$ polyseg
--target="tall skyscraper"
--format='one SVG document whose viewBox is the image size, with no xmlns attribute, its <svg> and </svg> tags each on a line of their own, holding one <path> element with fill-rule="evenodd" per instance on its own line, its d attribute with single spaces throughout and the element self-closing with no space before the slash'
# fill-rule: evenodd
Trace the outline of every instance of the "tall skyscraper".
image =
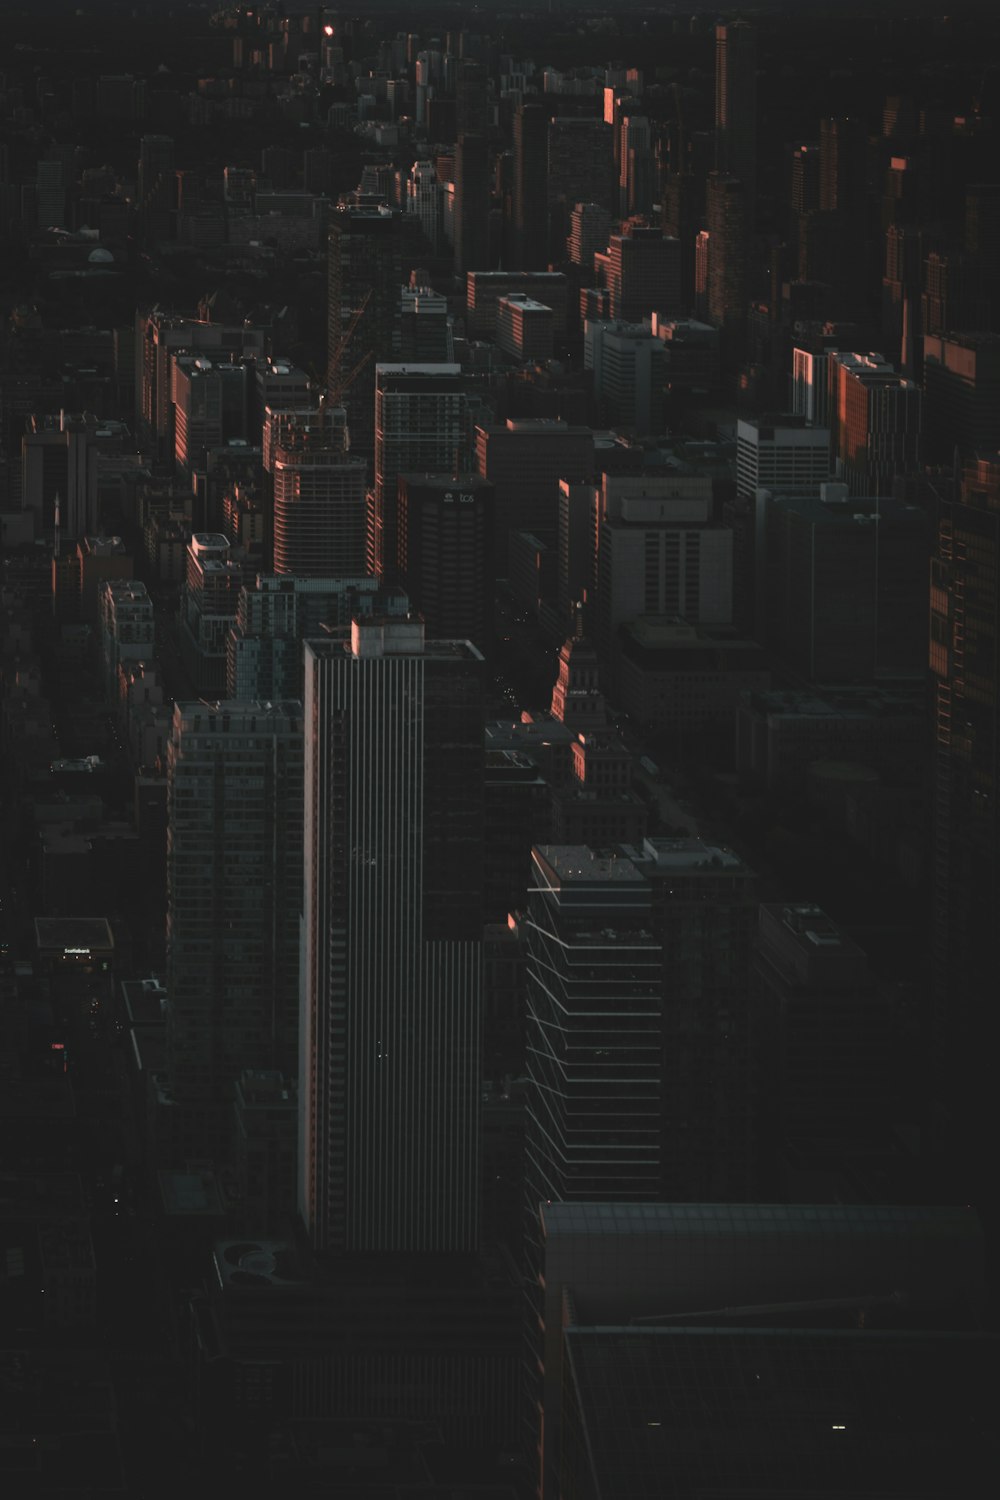
<svg viewBox="0 0 1000 1500">
<path fill-rule="evenodd" d="M 488 102 L 488 79 L 484 65 L 471 58 L 461 58 L 457 66 L 456 89 L 456 121 L 457 139 L 454 174 L 455 188 L 455 269 L 461 274 L 471 270 L 486 269 L 490 264 L 488 230 L 489 201 Z"/>
<path fill-rule="evenodd" d="M 406 210 L 417 217 L 424 235 L 432 251 L 438 252 L 442 234 L 442 189 L 433 162 L 429 160 L 417 160 L 413 164 L 406 181 Z"/>
<path fill-rule="evenodd" d="M 353 449 L 368 460 L 373 450 L 373 410 L 375 363 L 392 356 L 399 313 L 400 286 L 403 282 L 403 216 L 385 207 L 340 208 L 331 215 L 328 243 L 328 358 L 327 385 L 334 405 L 341 405 L 341 394 L 349 412 Z"/>
<path fill-rule="evenodd" d="M 591 479 L 594 471 L 594 442 L 592 430 L 555 420 L 508 418 L 505 424 L 476 427 L 476 465 L 478 472 L 495 486 L 495 560 L 499 576 L 507 577 L 509 535 L 512 531 L 527 530 L 544 540 L 556 538 L 560 479 L 581 481 Z"/>
<path fill-rule="evenodd" d="M 176 180 L 174 170 L 175 143 L 172 137 L 159 134 L 141 136 L 136 191 L 136 206 L 139 216 L 144 240 L 148 243 L 172 237 L 172 225 L 176 194 Z"/>
<path fill-rule="evenodd" d="M 953 333 L 923 335 L 924 408 L 926 415 L 926 447 L 928 460 L 949 463 L 957 449 L 966 460 L 972 460 L 975 454 L 996 451 L 1000 446 L 1000 335 L 988 333 Z"/>
<path fill-rule="evenodd" d="M 872 238 L 869 227 L 867 184 L 868 139 L 864 120 L 856 117 L 822 119 L 820 129 L 819 213 L 801 221 L 806 227 L 815 221 L 815 233 L 807 236 L 806 259 L 800 270 L 807 278 L 824 280 L 833 287 L 840 306 L 840 315 L 857 315 L 865 309 Z"/>
<path fill-rule="evenodd" d="M 716 169 L 721 175 L 738 177 L 744 186 L 748 228 L 752 228 L 756 187 L 757 126 L 756 31 L 744 20 L 716 25 L 716 90 L 715 95 Z"/>
<path fill-rule="evenodd" d="M 481 650 L 485 650 L 493 634 L 494 563 L 493 487 L 477 475 L 404 474 L 399 477 L 397 521 L 397 576 L 414 609 L 424 620 L 428 636 L 441 639 L 469 639 Z"/>
<path fill-rule="evenodd" d="M 404 471 L 456 475 L 470 468 L 470 431 L 465 390 L 460 365 L 448 363 L 400 364 L 378 364 L 376 371 L 375 402 L 375 485 L 369 496 L 367 532 L 368 570 L 377 574 L 384 585 L 396 582 L 398 477 Z"/>
<path fill-rule="evenodd" d="M 747 276 L 751 205 L 743 179 L 713 172 L 708 179 L 706 205 L 708 233 L 707 310 L 711 322 L 723 332 L 723 358 L 731 367 L 740 361 L 744 343 L 748 303 Z"/>
<path fill-rule="evenodd" d="M 817 683 L 853 683 L 922 676 L 928 522 L 922 510 L 885 496 L 872 500 L 851 500 L 844 484 L 830 483 L 799 494 L 761 492 L 757 501 L 757 637 L 800 676 Z"/>
<path fill-rule="evenodd" d="M 361 1251 L 469 1251 L 477 1246 L 481 983 L 483 776 L 480 655 L 465 642 L 427 642 L 419 619 L 355 621 L 349 641 L 310 641 L 306 648 L 306 792 L 300 1086 L 300 1212 L 317 1249 Z"/>
<path fill-rule="evenodd" d="M 878 993 L 863 950 L 816 906 L 800 905 L 761 905 L 756 959 L 755 1020 L 763 1080 L 760 1127 L 765 1191 L 784 1198 L 794 1191 L 792 1174 L 797 1170 L 848 1171 L 880 1144 L 887 1121 L 889 1057 L 889 1014 L 884 995 Z"/>
<path fill-rule="evenodd" d="M 276 440 L 269 456 L 273 482 L 274 539 L 273 550 L 275 573 L 332 578 L 358 576 L 366 571 L 365 461 L 348 453 L 344 408 L 321 406 L 311 413 L 283 412 L 276 429 Z"/>
<path fill-rule="evenodd" d="M 662 1087 L 662 949 L 649 930 L 650 886 L 628 858 L 606 857 L 583 846 L 547 846 L 535 848 L 525 936 L 527 959 L 527 1047 L 529 1080 L 526 1171 L 527 1221 L 529 1236 L 541 1201 L 655 1200 L 660 1194 L 660 1118 Z"/>
<path fill-rule="evenodd" d="M 514 219 L 516 267 L 526 270 L 544 270 L 548 263 L 548 112 L 540 102 L 523 101 L 518 109 L 514 122 Z"/>
<path fill-rule="evenodd" d="M 177 703 L 168 754 L 167 929 L 168 1026 L 167 1031 L 167 1085 L 170 1101 L 189 1116 L 182 1133 L 190 1156 L 211 1154 L 230 1127 L 234 1083 L 245 1068 L 276 1068 L 294 1075 L 297 1055 L 299 943 L 298 928 L 302 883 L 302 724 L 300 703 L 222 702 Z"/>
<path fill-rule="evenodd" d="M 930 665 L 933 678 L 933 804 L 933 936 L 929 1026 L 930 1079 L 939 1113 L 935 1121 L 934 1144 L 952 1175 L 962 1173 L 962 1191 L 993 1191 L 992 1124 L 994 1093 L 991 1086 L 997 969 L 996 916 L 1000 894 L 1000 737 L 997 713 L 1000 695 L 1000 454 L 981 455 L 965 472 L 960 497 L 939 499 L 931 567 L 930 594 Z"/>
<path fill-rule="evenodd" d="M 665 172 L 661 192 L 661 222 L 665 234 L 679 243 L 680 307 L 686 315 L 693 309 L 695 288 L 695 244 L 700 224 L 699 201 L 699 181 L 692 173 L 684 171 Z"/>
<path fill-rule="evenodd" d="M 638 221 L 626 224 L 621 233 L 611 235 L 608 244 L 607 278 L 611 318 L 634 322 L 648 319 L 653 312 L 668 314 L 677 312 L 680 307 L 680 248 L 678 242 L 665 236 L 661 228 Z"/>
<path fill-rule="evenodd" d="M 598 204 L 609 215 L 615 203 L 614 149 L 612 128 L 602 120 L 587 117 L 557 116 L 548 122 L 548 194 L 551 207 L 560 206 L 567 215 L 575 203 L 584 201 Z"/>
<path fill-rule="evenodd" d="M 454 174 L 455 191 L 454 230 L 455 269 L 460 274 L 489 268 L 489 194 L 488 171 L 489 157 L 486 135 L 470 131 L 461 135 L 456 146 Z"/>
<path fill-rule="evenodd" d="M 913 472 L 920 458 L 922 398 L 920 387 L 899 375 L 892 364 L 876 353 L 831 352 L 829 372 L 829 424 L 831 431 L 831 451 L 853 496 L 870 497 L 890 495 L 896 477 Z"/>
<path fill-rule="evenodd" d="M 571 261 L 582 267 L 585 273 L 592 274 L 594 253 L 607 251 L 610 236 L 611 220 L 609 211 L 597 202 L 580 202 L 575 203 L 570 211 L 567 250 Z"/>
</svg>

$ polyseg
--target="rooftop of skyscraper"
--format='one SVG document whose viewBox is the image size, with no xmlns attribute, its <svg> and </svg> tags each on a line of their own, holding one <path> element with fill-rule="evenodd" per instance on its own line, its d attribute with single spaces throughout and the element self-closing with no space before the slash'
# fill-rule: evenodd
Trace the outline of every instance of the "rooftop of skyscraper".
<svg viewBox="0 0 1000 1500">
<path fill-rule="evenodd" d="M 597 851 L 585 845 L 539 845 L 535 851 L 561 883 L 589 883 L 644 884 L 644 878 L 630 858 L 611 851 Z"/>
</svg>

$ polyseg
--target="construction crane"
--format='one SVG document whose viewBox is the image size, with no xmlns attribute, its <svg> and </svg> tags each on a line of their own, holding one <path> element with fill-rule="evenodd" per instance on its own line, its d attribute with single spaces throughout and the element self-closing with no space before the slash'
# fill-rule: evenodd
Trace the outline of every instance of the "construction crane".
<svg viewBox="0 0 1000 1500">
<path fill-rule="evenodd" d="M 369 350 L 358 360 L 347 374 L 339 378 L 336 382 L 328 388 L 327 397 L 328 404 L 335 406 L 340 404 L 341 399 L 370 360 L 374 357 L 373 351 Z"/>
<path fill-rule="evenodd" d="M 332 375 L 356 331 L 372 297 L 372 288 L 369 288 L 358 307 L 354 311 L 346 330 L 342 334 L 329 358 L 329 370 L 332 390 Z"/>
</svg>

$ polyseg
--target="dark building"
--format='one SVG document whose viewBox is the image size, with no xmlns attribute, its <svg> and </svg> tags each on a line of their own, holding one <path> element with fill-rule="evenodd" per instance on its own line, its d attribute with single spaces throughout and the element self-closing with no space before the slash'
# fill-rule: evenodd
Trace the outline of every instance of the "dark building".
<svg viewBox="0 0 1000 1500">
<path fill-rule="evenodd" d="M 877 989 L 863 950 L 816 906 L 761 906 L 756 959 L 755 1032 L 761 1065 L 760 1114 L 761 1171 L 768 1196 L 800 1198 L 814 1196 L 818 1173 L 843 1174 L 846 1182 L 853 1167 L 870 1159 L 884 1138 L 889 1100 L 890 1018 L 885 998 Z"/>
<path fill-rule="evenodd" d="M 514 230 L 516 267 L 525 270 L 544 270 L 548 264 L 548 112 L 541 103 L 527 100 L 521 103 L 514 120 Z"/>
<path fill-rule="evenodd" d="M 411 474 L 399 475 L 397 509 L 397 578 L 410 600 L 413 610 L 423 617 L 429 638 L 471 640 L 481 650 L 485 650 L 493 635 L 493 486 L 477 475 Z"/>
<path fill-rule="evenodd" d="M 300 1211 L 314 1247 L 321 1250 L 474 1252 L 478 1235 L 483 893 L 483 757 L 480 655 L 468 642 L 428 642 L 418 618 L 355 620 L 349 640 L 306 643 L 305 883 L 303 925 Z"/>
<path fill-rule="evenodd" d="M 656 1200 L 660 1194 L 660 1114 L 662 1093 L 661 990 L 663 950 L 650 929 L 651 888 L 630 860 L 597 854 L 588 847 L 547 845 L 533 850 L 533 876 L 525 925 L 527 973 L 527 1034 L 529 1082 L 526 1177 L 529 1242 L 539 1201 Z"/>
<path fill-rule="evenodd" d="M 743 20 L 716 25 L 715 66 L 715 166 L 720 175 L 737 177 L 742 182 L 747 212 L 747 227 L 752 230 L 756 192 L 757 139 L 757 36 L 755 29 Z"/>
<path fill-rule="evenodd" d="M 360 456 L 370 459 L 374 444 L 373 413 L 376 362 L 392 358 L 400 308 L 400 287 L 403 283 L 403 216 L 384 207 L 368 208 L 339 208 L 331 217 L 328 241 L 328 311 L 327 386 L 331 406 L 347 404 L 353 447 Z"/>
<path fill-rule="evenodd" d="M 379 364 L 376 368 L 375 409 L 374 487 L 369 494 L 367 549 L 368 567 L 386 586 L 394 583 L 399 558 L 397 534 L 398 478 L 401 473 L 459 474 L 469 468 L 471 440 L 465 384 L 459 365 L 452 363 Z"/>
<path fill-rule="evenodd" d="M 858 502 L 849 498 L 841 485 L 823 485 L 820 498 L 761 494 L 758 498 L 758 578 L 767 646 L 791 667 L 813 683 L 865 682 L 880 678 L 920 676 L 928 520 L 921 509 L 890 499 Z"/>
<path fill-rule="evenodd" d="M 532 757 L 514 749 L 486 749 L 484 818 L 484 843 L 490 854 L 486 860 L 484 906 L 487 922 L 505 924 L 510 914 L 524 909 L 531 880 L 531 852 L 533 843 L 540 837 L 549 835 L 551 823 L 551 796 L 549 786 Z"/>
<path fill-rule="evenodd" d="M 495 486 L 495 563 L 499 576 L 506 576 L 508 557 L 508 533 L 526 530 L 546 541 L 556 541 L 560 480 L 587 481 L 594 476 L 594 443 L 591 429 L 545 419 L 508 419 L 505 425 L 476 428 L 476 465 L 478 472 Z"/>
<path fill-rule="evenodd" d="M 671 314 L 681 309 L 680 247 L 678 241 L 665 236 L 662 228 L 639 221 L 627 223 L 620 234 L 613 234 L 609 239 L 607 274 L 611 318 L 634 322 L 646 321 L 652 313 Z"/>
<path fill-rule="evenodd" d="M 1000 450 L 1000 335 L 988 333 L 943 333 L 923 335 L 924 420 L 925 455 L 928 461 L 946 464 L 952 462 L 956 450 L 967 462 L 977 453 Z"/>
<path fill-rule="evenodd" d="M 748 268 L 751 207 L 743 179 L 715 172 L 708 177 L 706 211 L 708 239 L 707 308 L 710 321 L 722 331 L 724 362 L 731 368 L 739 361 L 745 342 L 748 305 Z"/>
<path fill-rule="evenodd" d="M 728 1496 L 790 1496 L 802 1492 L 873 1496 L 898 1493 L 895 1475 L 915 1445 L 933 1459 L 925 1490 L 918 1463 L 908 1470 L 905 1494 L 950 1492 L 968 1433 L 979 1427 L 978 1361 L 994 1344 L 977 1334 L 985 1265 L 983 1232 L 975 1213 L 965 1208 L 711 1203 L 554 1203 L 540 1205 L 542 1261 L 530 1339 L 540 1364 L 533 1426 L 541 1424 L 542 1494 L 590 1498 L 595 1494 L 685 1498 L 709 1489 Z M 925 1445 L 915 1425 L 896 1453 L 888 1434 L 907 1428 L 911 1397 L 934 1432 Z M 954 1403 L 932 1373 L 936 1350 L 959 1381 Z M 710 1423 L 714 1440 L 691 1439 L 693 1421 Z M 938 1444 L 937 1404 L 949 1423 L 949 1435 Z M 837 1450 L 857 1423 L 859 1449 Z M 925 1379 L 934 1393 L 929 1407 L 920 1406 Z M 913 1350 L 915 1383 L 906 1374 L 907 1350 Z M 885 1338 L 892 1339 L 892 1361 L 886 1364 Z M 977 1473 L 978 1449 L 967 1472 Z"/>
<path fill-rule="evenodd" d="M 574 206 L 581 203 L 596 205 L 607 216 L 616 205 L 615 163 L 612 127 L 601 119 L 558 116 L 548 122 L 548 194 L 550 218 L 551 244 L 555 260 L 562 260 L 564 252 L 560 244 L 570 234 L 570 219 Z M 604 251 L 607 241 L 605 228 L 604 243 L 593 247 Z"/>
<path fill-rule="evenodd" d="M 930 665 L 933 676 L 932 744 L 933 910 L 930 1034 L 935 1092 L 942 1112 L 936 1122 L 936 1148 L 948 1155 L 949 1171 L 963 1173 L 963 1191 L 993 1192 L 987 1147 L 992 1097 L 989 1081 L 996 994 L 995 918 L 1000 898 L 1000 739 L 996 713 L 1000 700 L 1000 454 L 983 455 L 965 472 L 960 498 L 942 498 L 938 504 L 930 579 Z"/>
<path fill-rule="evenodd" d="M 179 1160 L 213 1155 L 229 1133 L 233 1086 L 245 1068 L 275 1068 L 294 1074 L 298 1049 L 298 915 L 301 904 L 302 735 L 301 704 L 226 702 L 177 704 L 168 755 L 167 924 L 167 973 L 169 1000 L 166 1085 L 158 1127 Z"/>
<path fill-rule="evenodd" d="M 858 1329 L 664 1326 L 635 1328 L 566 1328 L 567 1395 L 558 1493 L 565 1500 L 589 1500 L 593 1495 L 626 1494 L 638 1500 L 659 1500 L 713 1492 L 733 1498 L 832 1492 L 868 1500 L 894 1493 L 929 1497 L 969 1483 L 986 1458 L 984 1388 L 998 1343 L 992 1335 Z M 691 1399 L 697 1399 L 699 1442 L 691 1442 Z M 759 1416 L 763 1400 L 769 1413 L 765 1424 Z"/>
<path fill-rule="evenodd" d="M 693 174 L 684 172 L 669 172 L 664 174 L 661 202 L 661 221 L 664 234 L 679 243 L 679 307 L 686 316 L 693 310 L 695 293 L 695 242 L 701 223 L 703 193 L 699 191 L 699 183 Z"/>
<path fill-rule="evenodd" d="M 455 193 L 455 268 L 459 273 L 486 268 L 490 265 L 488 219 L 489 213 L 488 86 L 487 74 L 483 64 L 471 58 L 461 58 L 457 66 L 456 105 L 457 140 L 454 171 Z"/>
</svg>

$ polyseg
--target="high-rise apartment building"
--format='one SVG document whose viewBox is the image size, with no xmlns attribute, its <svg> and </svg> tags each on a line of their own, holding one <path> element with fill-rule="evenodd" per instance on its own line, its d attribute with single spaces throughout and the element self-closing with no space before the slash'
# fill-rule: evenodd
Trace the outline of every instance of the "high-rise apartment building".
<svg viewBox="0 0 1000 1500">
<path fill-rule="evenodd" d="M 819 279 L 831 285 L 843 314 L 857 315 L 865 309 L 872 238 L 868 221 L 868 141 L 865 121 L 859 117 L 824 118 L 820 123 L 820 173 L 818 214 L 805 216 L 800 222 L 805 227 L 814 226 L 815 232 L 807 234 L 804 261 L 800 261 L 800 272 L 808 279 Z"/>
<path fill-rule="evenodd" d="M 139 217 L 144 241 L 148 244 L 173 237 L 173 211 L 176 205 L 175 143 L 172 137 L 160 133 L 141 136 L 136 188 L 136 207 Z"/>
<path fill-rule="evenodd" d="M 656 195 L 657 164 L 653 149 L 650 123 L 647 117 L 634 111 L 622 116 L 620 124 L 618 204 L 619 212 L 623 218 L 651 213 Z"/>
<path fill-rule="evenodd" d="M 476 339 L 495 340 L 497 327 L 497 312 L 500 299 L 513 293 L 519 293 L 532 297 L 552 309 L 556 342 L 564 341 L 567 331 L 568 286 L 566 276 L 560 272 L 542 272 L 497 270 L 470 273 L 467 278 L 466 299 L 466 315 L 469 334 Z"/>
<path fill-rule="evenodd" d="M 398 476 L 405 472 L 459 475 L 470 468 L 471 433 L 466 392 L 460 365 L 452 363 L 385 363 L 376 367 L 374 487 L 368 498 L 367 538 L 367 567 L 385 584 L 394 583 L 397 560 L 397 528 Z"/>
<path fill-rule="evenodd" d="M 226 641 L 226 695 L 231 699 L 273 701 L 302 699 L 304 676 L 303 641 L 331 629 L 346 629 L 354 618 L 376 613 L 394 615 L 408 613 L 407 597 L 398 591 L 381 591 L 374 576 L 332 578 L 258 575 L 252 584 L 244 584 L 239 593 L 236 615 Z"/>
<path fill-rule="evenodd" d="M 596 201 L 579 201 L 574 204 L 570 213 L 570 227 L 567 248 L 570 260 L 588 272 L 592 272 L 594 253 L 606 252 L 610 238 L 611 220 L 610 212 Z"/>
<path fill-rule="evenodd" d="M 21 492 L 23 508 L 34 513 L 36 536 L 50 534 L 54 531 L 56 497 L 59 501 L 61 540 L 72 541 L 99 530 L 98 495 L 99 472 L 102 453 L 121 451 L 123 437 L 128 434 L 123 424 L 102 423 L 91 413 L 72 414 L 61 411 L 58 416 L 32 415 L 28 431 L 21 438 Z"/>
<path fill-rule="evenodd" d="M 234 1085 L 246 1068 L 275 1068 L 294 1075 L 297 1055 L 303 751 L 301 703 L 177 703 L 168 754 L 167 929 L 168 1020 L 166 1085 L 168 1101 L 191 1114 L 188 1155 L 210 1155 L 230 1125 Z"/>
<path fill-rule="evenodd" d="M 174 408 L 174 456 L 177 467 L 186 477 L 204 465 L 207 450 L 231 439 L 246 439 L 248 373 L 246 364 L 225 363 L 200 355 L 178 353 L 171 358 L 171 396 Z"/>
<path fill-rule="evenodd" d="M 603 1190 L 609 1201 L 739 1199 L 751 1191 L 754 1167 L 749 971 L 756 920 L 756 877 L 732 852 L 694 839 L 649 839 L 598 851 L 580 844 L 535 847 L 525 932 L 528 991 L 528 1109 L 526 1187 L 529 1226 L 544 1201 L 598 1201 Z"/>
<path fill-rule="evenodd" d="M 471 131 L 460 136 L 455 149 L 454 181 L 455 185 L 454 220 L 455 269 L 461 274 L 490 267 L 489 234 L 489 153 L 486 135 Z"/>
<path fill-rule="evenodd" d="M 156 457 L 163 462 L 173 456 L 175 445 L 173 355 L 186 352 L 222 362 L 249 356 L 263 359 L 265 336 L 263 328 L 243 325 L 230 327 L 222 323 L 209 323 L 164 313 L 158 306 L 136 316 L 136 405 L 140 436 L 153 447 Z"/>
<path fill-rule="evenodd" d="M 698 179 L 692 172 L 679 170 L 665 172 L 661 189 L 661 223 L 665 234 L 679 243 L 680 308 L 686 315 L 694 309 L 695 282 L 695 245 L 700 226 L 704 194 Z"/>
<path fill-rule="evenodd" d="M 229 538 L 221 533 L 194 532 L 186 548 L 184 588 L 181 597 L 179 643 L 190 680 L 199 692 L 216 696 L 222 693 L 225 681 L 227 637 L 237 611 L 238 598 L 243 578 L 243 568 L 233 553 Z"/>
<path fill-rule="evenodd" d="M 499 299 L 497 310 L 497 345 L 503 352 L 523 362 L 542 363 L 552 358 L 554 345 L 553 310 L 530 296 L 515 292 Z"/>
<path fill-rule="evenodd" d="M 65 227 L 67 194 L 66 189 L 66 167 L 63 161 L 55 157 L 38 160 L 36 169 L 35 194 L 36 222 L 40 230 Z"/>
<path fill-rule="evenodd" d="M 365 460 L 348 453 L 344 409 L 322 405 L 313 412 L 282 412 L 274 426 L 274 442 L 265 465 L 273 479 L 273 570 L 278 574 L 334 578 L 354 577 L 366 572 Z"/>
<path fill-rule="evenodd" d="M 484 652 L 493 636 L 494 562 L 493 486 L 477 475 L 427 474 L 400 474 L 398 484 L 396 575 L 414 610 L 422 617 L 429 638 L 469 640 Z"/>
<path fill-rule="evenodd" d="M 111 701 L 117 694 L 119 662 L 151 662 L 155 654 L 155 624 L 153 602 L 144 582 L 131 580 L 108 580 L 99 588 L 98 601 L 101 661 L 105 696 Z"/>
<path fill-rule="evenodd" d="M 306 644 L 305 872 L 300 1077 L 300 1212 L 317 1249 L 363 1251 L 473 1251 L 477 1245 L 481 1020 L 483 764 L 479 654 L 465 642 L 427 642 L 419 619 L 355 621 L 349 642 L 315 641 Z"/>
<path fill-rule="evenodd" d="M 649 927 L 663 951 L 661 1198 L 675 1202 L 745 1199 L 753 1195 L 756 1165 L 755 1051 L 749 1008 L 749 973 L 757 916 L 758 888 L 756 875 L 732 850 L 694 838 L 648 838 L 624 851 L 650 886 Z"/>
<path fill-rule="evenodd" d="M 406 210 L 418 218 L 422 231 L 432 251 L 438 252 L 442 235 L 442 190 L 433 162 L 429 160 L 419 160 L 414 162 L 406 181 Z"/>
<path fill-rule="evenodd" d="M 411 278 L 411 286 L 401 288 L 399 357 L 402 362 L 426 363 L 452 362 L 454 358 L 454 343 L 451 320 L 448 313 L 448 299 L 425 285 L 414 285 Z"/>
<path fill-rule="evenodd" d="M 812 348 L 796 346 L 793 350 L 793 365 L 790 409 L 793 415 L 819 427 L 829 427 L 829 353 L 834 352 L 832 340 L 825 340 L 821 337 Z M 831 347 L 823 347 L 828 342 Z"/>
<path fill-rule="evenodd" d="M 666 414 L 664 397 L 668 364 L 664 342 L 652 334 L 648 324 L 613 320 L 587 321 L 584 325 L 584 367 L 593 371 L 593 387 L 599 421 L 619 432 L 634 432 L 641 435 L 657 434 L 664 430 Z"/>
<path fill-rule="evenodd" d="M 902 376 L 879 354 L 831 352 L 829 371 L 829 423 L 831 430 L 831 451 L 853 496 L 871 497 L 891 494 L 896 477 L 914 472 L 920 456 L 922 403 L 920 387 Z"/>
<path fill-rule="evenodd" d="M 374 441 L 373 418 L 375 363 L 392 357 L 399 316 L 399 290 L 405 279 L 403 271 L 403 216 L 383 206 L 342 208 L 331 214 L 328 241 L 328 314 L 327 385 L 333 405 L 346 404 L 351 422 L 352 447 L 362 456 L 370 460 Z"/>
<path fill-rule="evenodd" d="M 661 228 L 637 221 L 628 223 L 619 234 L 612 234 L 609 240 L 607 272 L 609 299 L 612 318 L 635 322 L 649 318 L 652 313 L 670 314 L 680 310 L 680 248 L 678 242 L 665 236 Z"/>
</svg>

